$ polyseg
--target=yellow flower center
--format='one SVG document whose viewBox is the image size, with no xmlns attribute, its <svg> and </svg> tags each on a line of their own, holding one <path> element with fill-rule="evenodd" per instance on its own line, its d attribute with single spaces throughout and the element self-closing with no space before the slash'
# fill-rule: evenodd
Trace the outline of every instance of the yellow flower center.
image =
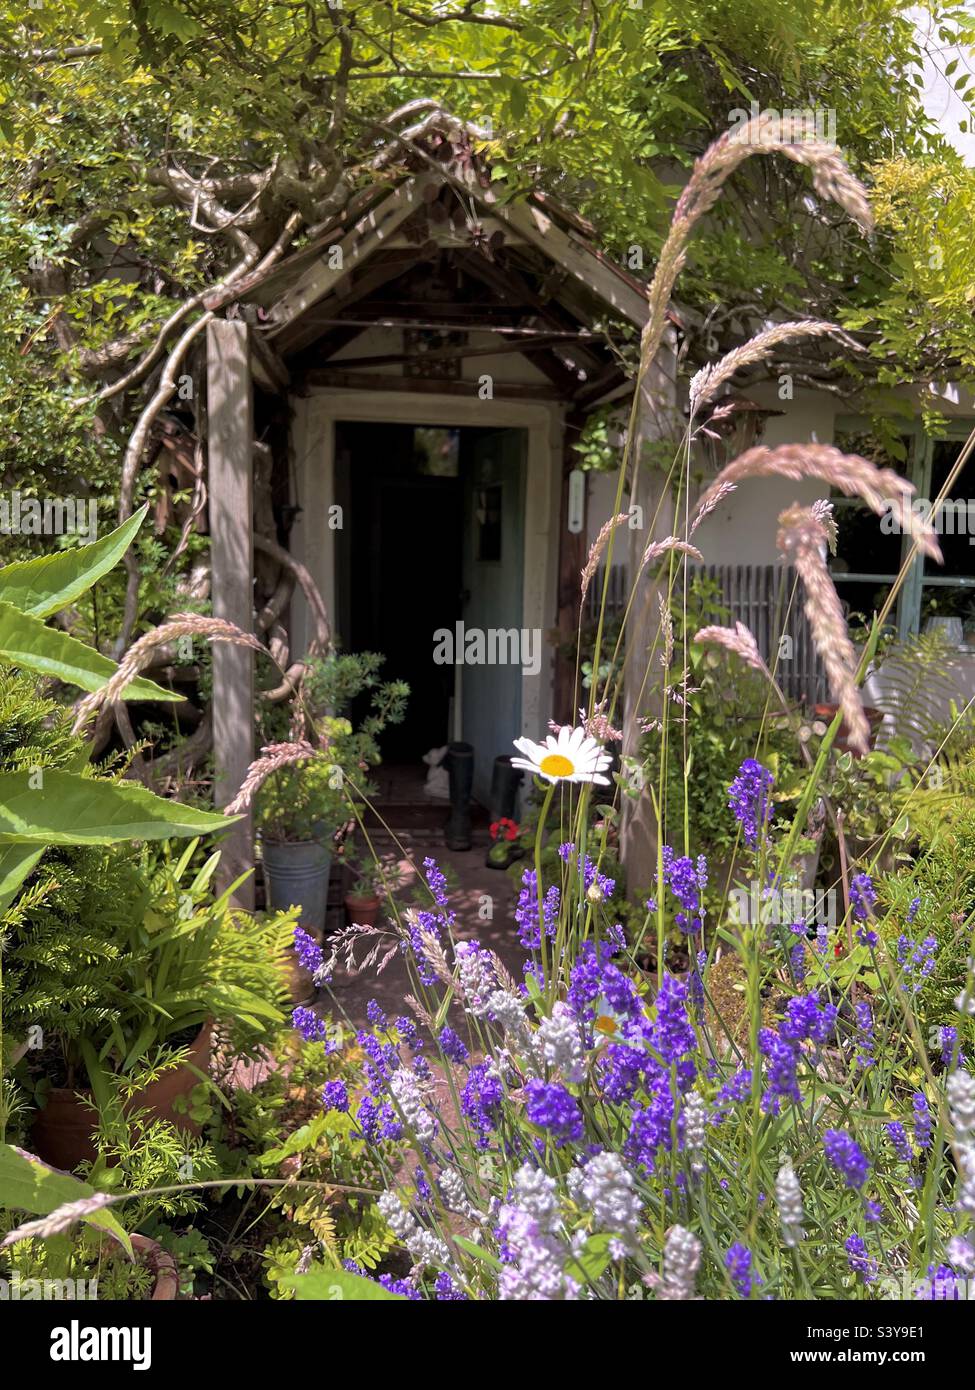
<svg viewBox="0 0 975 1390">
<path fill-rule="evenodd" d="M 543 758 L 539 765 L 541 773 L 553 777 L 567 777 L 572 775 L 575 770 L 573 762 L 569 759 L 559 754 L 550 754 Z"/>
</svg>

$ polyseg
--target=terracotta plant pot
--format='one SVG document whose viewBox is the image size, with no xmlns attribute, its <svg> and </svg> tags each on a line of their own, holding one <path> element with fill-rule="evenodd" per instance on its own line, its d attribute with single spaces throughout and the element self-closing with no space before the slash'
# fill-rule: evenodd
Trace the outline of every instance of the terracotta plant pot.
<svg viewBox="0 0 975 1390">
<path fill-rule="evenodd" d="M 367 926 L 374 926 L 381 907 L 381 899 L 375 894 L 350 894 L 345 895 L 344 902 L 345 908 L 349 923 Z"/>
<path fill-rule="evenodd" d="M 152 1290 L 148 1297 L 150 1301 L 175 1301 L 178 1295 L 179 1287 L 178 1269 L 174 1257 L 156 1242 L 142 1235 L 132 1234 L 130 1238 L 140 1263 L 145 1264 L 155 1276 Z"/>
<path fill-rule="evenodd" d="M 70 1171 L 84 1161 L 94 1161 L 97 1156 L 94 1140 L 98 1117 L 89 1103 L 90 1093 L 55 1087 L 48 1093 L 47 1102 L 34 1121 L 31 1132 L 32 1147 L 37 1156 L 53 1166 Z M 197 1071 L 206 1074 L 210 1060 L 212 1024 L 205 1023 L 190 1047 L 186 1063 L 165 1073 L 134 1096 L 130 1104 L 133 1111 L 148 1111 L 151 1119 L 167 1120 L 183 1131 L 194 1136 L 198 1136 L 202 1127 L 187 1114 L 174 1110 L 174 1101 L 187 1097 L 200 1080 Z"/>
<path fill-rule="evenodd" d="M 871 748 L 874 744 L 876 734 L 884 718 L 884 712 L 873 707 L 865 706 L 864 710 L 869 726 Z M 843 719 L 834 742 L 834 748 L 838 751 L 850 751 L 855 756 L 862 756 L 855 750 L 850 748 L 849 741 L 850 729 Z M 831 703 L 821 703 L 814 707 L 815 718 L 829 725 L 839 710 L 839 705 Z"/>
</svg>

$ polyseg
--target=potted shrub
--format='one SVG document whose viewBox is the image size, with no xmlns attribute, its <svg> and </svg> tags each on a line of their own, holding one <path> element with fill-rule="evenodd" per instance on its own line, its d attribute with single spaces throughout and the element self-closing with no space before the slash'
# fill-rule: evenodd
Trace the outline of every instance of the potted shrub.
<svg viewBox="0 0 975 1390">
<path fill-rule="evenodd" d="M 349 923 L 368 926 L 375 925 L 384 897 L 398 886 L 403 879 L 398 865 L 391 865 L 352 850 L 345 857 L 345 863 L 351 874 L 351 885 L 344 895 L 344 905 Z"/>
<path fill-rule="evenodd" d="M 54 851 L 19 903 L 6 913 L 5 1033 L 19 1042 L 12 1057 L 14 1079 L 37 1109 L 29 1142 L 42 1158 L 62 1169 L 95 1158 L 94 1133 L 112 1085 L 143 1077 L 126 1098 L 127 1110 L 168 1121 L 190 1136 L 200 1131 L 191 1093 L 207 1079 L 213 1034 L 231 1039 L 236 1050 L 255 1054 L 268 1028 L 280 1025 L 286 1004 L 286 963 L 294 918 L 286 914 L 265 921 L 230 909 L 231 887 L 217 897 L 209 886 L 220 855 L 214 854 L 200 866 L 196 840 L 176 859 L 168 848 L 143 847 L 136 856 L 130 846 Z"/>
<path fill-rule="evenodd" d="M 354 805 L 374 791 L 367 780 L 369 769 L 381 761 L 377 739 L 387 724 L 401 721 L 409 688 L 401 682 L 380 682 L 377 674 L 385 658 L 375 653 L 345 654 L 334 652 L 311 661 L 289 707 L 276 705 L 261 717 L 260 734 L 265 746 L 304 743 L 309 755 L 299 761 L 285 760 L 264 778 L 254 800 L 255 824 L 259 833 L 269 905 L 277 909 L 298 907 L 302 928 L 320 938 L 324 931 L 329 876 L 335 839 L 350 819 Z M 345 715 L 354 701 L 366 699 L 369 711 L 356 729 Z"/>
<path fill-rule="evenodd" d="M 324 756 L 280 768 L 263 783 L 255 802 L 255 822 L 260 838 L 267 903 L 274 910 L 297 907 L 302 927 L 321 940 L 324 930 L 333 837 L 350 815 L 344 784 L 344 771 L 340 761 L 333 762 Z M 345 720 L 331 720 L 339 739 L 352 729 Z"/>
</svg>

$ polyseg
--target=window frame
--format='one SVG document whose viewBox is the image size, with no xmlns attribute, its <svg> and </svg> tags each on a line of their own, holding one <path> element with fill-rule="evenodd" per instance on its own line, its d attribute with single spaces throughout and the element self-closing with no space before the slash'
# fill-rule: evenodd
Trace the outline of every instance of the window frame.
<svg viewBox="0 0 975 1390">
<path fill-rule="evenodd" d="M 909 455 L 906 466 L 902 465 L 908 479 L 914 485 L 916 496 L 929 499 L 935 445 L 940 442 L 964 442 L 975 427 L 975 419 L 954 418 L 946 422 L 938 441 L 925 433 L 919 420 L 907 422 L 901 434 L 908 440 Z M 916 555 L 897 599 L 896 617 L 898 636 L 901 641 L 919 632 L 925 588 L 963 588 L 975 590 L 975 554 L 971 576 L 924 575 L 924 555 Z M 864 415 L 836 416 L 834 423 L 834 438 L 846 432 L 870 432 L 870 419 Z M 843 582 L 882 584 L 895 582 L 897 574 L 874 574 L 863 572 L 845 572 L 835 576 Z M 900 563 L 901 567 L 911 547 L 910 537 L 905 533 L 901 538 Z M 975 477 L 975 460 L 970 465 Z"/>
</svg>

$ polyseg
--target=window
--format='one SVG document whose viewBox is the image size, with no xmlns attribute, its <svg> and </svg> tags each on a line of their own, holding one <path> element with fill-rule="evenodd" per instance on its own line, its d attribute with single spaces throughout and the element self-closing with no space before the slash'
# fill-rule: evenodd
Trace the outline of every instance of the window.
<svg viewBox="0 0 975 1390">
<path fill-rule="evenodd" d="M 942 567 L 924 557 L 916 558 L 900 592 L 894 617 L 900 637 L 922 630 L 933 619 L 958 619 L 947 636 L 954 642 L 961 636 L 966 647 L 975 647 L 975 461 L 963 470 L 936 517 L 931 518 L 938 532 L 944 560 Z M 837 555 L 830 560 L 831 572 L 851 626 L 866 625 L 885 602 L 911 544 L 909 539 L 882 522 L 859 498 L 832 497 L 839 533 Z M 858 453 L 909 478 L 916 488 L 916 500 L 933 503 L 957 459 L 971 426 L 952 423 L 947 439 L 935 441 L 918 432 L 904 437 L 907 459 L 895 461 L 884 455 L 863 429 L 837 430 L 836 444 L 846 452 Z"/>
</svg>

